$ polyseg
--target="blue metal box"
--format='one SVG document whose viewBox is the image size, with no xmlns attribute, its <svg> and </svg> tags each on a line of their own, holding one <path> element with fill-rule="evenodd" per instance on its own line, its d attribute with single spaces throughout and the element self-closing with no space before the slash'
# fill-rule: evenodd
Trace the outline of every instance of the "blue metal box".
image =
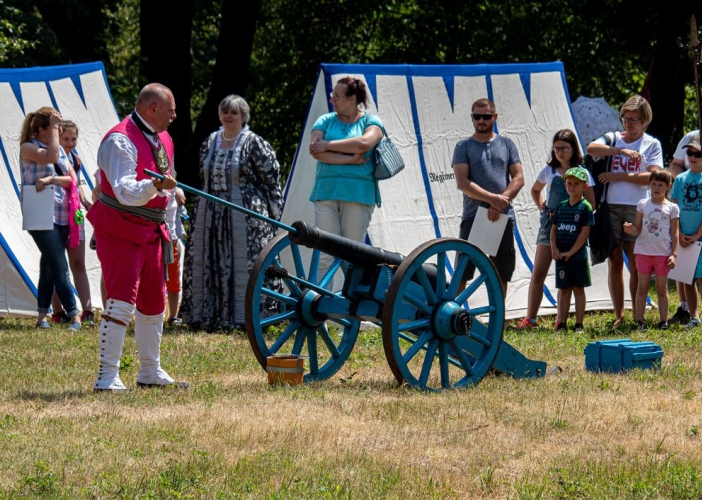
<svg viewBox="0 0 702 500">
<path fill-rule="evenodd" d="M 656 369 L 660 368 L 663 351 L 660 346 L 652 342 L 633 342 L 629 339 L 616 339 L 611 340 L 592 342 L 587 345 L 584 351 L 585 357 L 585 366 L 587 371 L 599 371 L 617 373 L 634 368 L 647 369 L 651 368 Z"/>
</svg>

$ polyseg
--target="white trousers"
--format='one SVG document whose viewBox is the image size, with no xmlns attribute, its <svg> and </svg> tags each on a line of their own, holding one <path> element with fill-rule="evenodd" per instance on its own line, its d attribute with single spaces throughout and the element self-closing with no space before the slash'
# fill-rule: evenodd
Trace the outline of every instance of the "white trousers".
<svg viewBox="0 0 702 500">
<path fill-rule="evenodd" d="M 315 217 L 315 226 L 322 230 L 359 242 L 365 242 L 368 228 L 375 206 L 361 203 L 335 200 L 314 201 Z M 333 257 L 325 253 L 320 254 L 319 279 L 323 277 L 333 262 Z M 341 274 L 337 273 L 334 279 L 327 288 L 334 290 L 341 289 Z"/>
</svg>

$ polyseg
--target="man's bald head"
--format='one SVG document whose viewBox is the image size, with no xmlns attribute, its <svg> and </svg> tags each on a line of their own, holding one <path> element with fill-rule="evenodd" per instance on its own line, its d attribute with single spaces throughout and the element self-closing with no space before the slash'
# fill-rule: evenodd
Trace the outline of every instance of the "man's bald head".
<svg viewBox="0 0 702 500">
<path fill-rule="evenodd" d="M 136 109 L 140 116 L 153 128 L 158 132 L 165 131 L 176 116 L 175 109 L 175 101 L 171 90 L 167 87 L 159 83 L 149 83 L 139 93 L 136 103 Z"/>
</svg>

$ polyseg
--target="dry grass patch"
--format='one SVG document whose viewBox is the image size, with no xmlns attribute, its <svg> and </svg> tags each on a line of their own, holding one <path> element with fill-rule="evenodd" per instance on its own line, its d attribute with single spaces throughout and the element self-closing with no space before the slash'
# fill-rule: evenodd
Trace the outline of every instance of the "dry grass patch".
<svg viewBox="0 0 702 500">
<path fill-rule="evenodd" d="M 0 326 L 0 471 L 0 498 L 135 498 L 699 498 L 702 494 L 700 477 L 702 413 L 702 349 L 697 332 L 627 332 L 617 336 L 657 341 L 666 350 L 662 371 L 636 371 L 623 375 L 594 374 L 584 371 L 583 349 L 588 342 L 600 337 L 605 315 L 590 315 L 586 335 L 557 335 L 546 328 L 527 333 L 506 332 L 506 340 L 529 356 L 564 369 L 538 381 L 489 376 L 472 390 L 423 393 L 407 387 L 397 387 L 384 359 L 378 331 L 363 332 L 348 363 L 333 380 L 299 387 L 269 388 L 244 336 L 195 333 L 166 334 L 162 362 L 172 374 L 192 383 L 191 391 L 134 390 L 122 395 L 94 394 L 91 390 L 97 363 L 97 330 L 83 330 L 77 335 L 57 326 L 47 333 L 33 329 L 30 321 L 6 320 Z M 135 386 L 137 360 L 132 336 L 128 336 L 123 360 L 125 384 Z"/>
</svg>

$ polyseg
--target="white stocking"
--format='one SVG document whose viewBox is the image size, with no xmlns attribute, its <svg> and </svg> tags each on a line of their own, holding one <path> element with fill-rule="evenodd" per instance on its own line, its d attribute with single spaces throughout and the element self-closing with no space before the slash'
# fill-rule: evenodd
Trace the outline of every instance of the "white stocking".
<svg viewBox="0 0 702 500">
<path fill-rule="evenodd" d="M 137 310 L 135 316 L 135 339 L 138 351 L 138 355 L 140 362 L 139 372 L 137 378 L 137 383 L 149 385 L 168 385 L 174 383 L 174 379 L 169 376 L 160 366 L 160 348 L 163 326 L 163 313 L 159 315 L 144 315 Z"/>
<path fill-rule="evenodd" d="M 127 327 L 132 318 L 134 306 L 125 302 L 107 298 L 106 306 L 100 326 L 99 336 L 100 350 L 100 360 L 98 376 L 94 384 L 94 390 L 106 390 L 121 391 L 127 389 L 119 377 L 120 359 Z M 109 317 L 125 324 L 106 320 L 105 317 Z"/>
</svg>

